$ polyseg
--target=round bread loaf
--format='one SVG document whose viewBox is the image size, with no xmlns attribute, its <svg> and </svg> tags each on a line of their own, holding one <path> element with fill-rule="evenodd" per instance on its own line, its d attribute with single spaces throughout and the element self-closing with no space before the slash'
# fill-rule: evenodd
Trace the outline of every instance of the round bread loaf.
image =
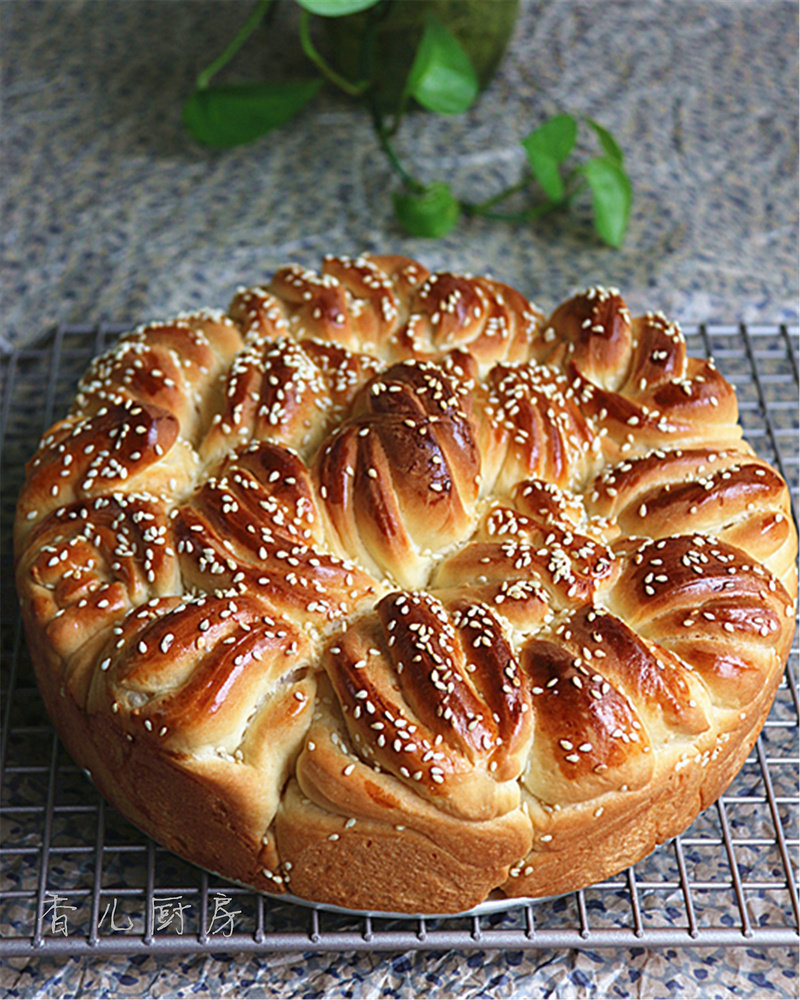
<svg viewBox="0 0 800 1000">
<path fill-rule="evenodd" d="M 42 695 L 62 740 L 108 801 L 155 839 L 192 862 L 259 889 L 355 908 L 414 913 L 463 912 L 497 890 L 511 897 L 553 895 L 588 885 L 630 865 L 682 830 L 726 788 L 752 748 L 778 686 L 793 634 L 797 540 L 786 483 L 741 438 L 734 392 L 711 362 L 688 358 L 680 329 L 657 312 L 633 319 L 617 291 L 595 287 L 569 300 L 546 320 L 521 294 L 491 279 L 437 273 L 398 255 L 325 259 L 321 275 L 287 266 L 267 286 L 239 290 L 227 314 L 201 312 L 138 328 L 90 366 L 68 415 L 46 434 L 29 466 L 15 524 L 18 586 L 26 632 Z"/>
</svg>

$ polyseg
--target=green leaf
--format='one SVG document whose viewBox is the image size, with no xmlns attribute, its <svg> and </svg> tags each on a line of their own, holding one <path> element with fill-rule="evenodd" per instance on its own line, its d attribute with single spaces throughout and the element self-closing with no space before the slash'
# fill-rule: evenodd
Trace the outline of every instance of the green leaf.
<svg viewBox="0 0 800 1000">
<path fill-rule="evenodd" d="M 561 201 L 565 195 L 564 185 L 558 167 L 569 155 L 574 146 L 577 134 L 577 122 L 570 114 L 560 114 L 546 121 L 522 140 L 532 172 L 547 196 L 553 201 Z"/>
<path fill-rule="evenodd" d="M 627 228 L 632 199 L 632 189 L 629 178 L 620 165 L 612 160 L 602 157 L 588 161 L 580 168 L 591 189 L 592 193 L 596 232 L 604 242 L 614 247 L 620 247 Z"/>
<path fill-rule="evenodd" d="M 574 146 L 577 135 L 577 123 L 574 117 L 565 113 L 554 116 L 546 121 L 522 140 L 522 144 L 528 153 L 543 154 L 553 158 L 557 163 L 561 163 L 568 157 Z"/>
<path fill-rule="evenodd" d="M 454 36 L 435 18 L 429 16 L 413 61 L 406 84 L 406 89 L 425 109 L 442 114 L 458 114 L 467 110 L 476 98 L 479 87 L 478 77 L 467 54 Z"/>
<path fill-rule="evenodd" d="M 395 192 L 393 196 L 394 208 L 396 216 L 405 229 L 413 236 L 437 238 L 445 235 L 451 231 L 458 221 L 460 213 L 460 206 L 447 184 L 442 182 L 437 182 L 426 187 L 420 192 Z"/>
<path fill-rule="evenodd" d="M 321 77 L 290 82 L 260 83 L 227 85 L 196 90 L 185 103 L 183 110 L 184 123 L 193 136 L 201 142 L 216 147 L 229 147 L 248 142 L 290 120 L 315 96 L 322 83 Z"/>
<path fill-rule="evenodd" d="M 608 158 L 622 166 L 624 159 L 624 154 L 613 136 L 602 126 L 597 122 L 590 118 L 585 118 L 586 123 L 593 129 L 602 147 Z"/>
<path fill-rule="evenodd" d="M 380 0 L 297 0 L 298 4 L 313 14 L 328 17 L 340 17 L 359 12 L 376 5 Z"/>
<path fill-rule="evenodd" d="M 549 199 L 556 202 L 560 201 L 564 198 L 565 192 L 564 182 L 560 174 L 558 164 L 556 160 L 543 154 L 537 154 L 532 157 L 530 153 L 528 157 L 535 177 Z"/>
</svg>

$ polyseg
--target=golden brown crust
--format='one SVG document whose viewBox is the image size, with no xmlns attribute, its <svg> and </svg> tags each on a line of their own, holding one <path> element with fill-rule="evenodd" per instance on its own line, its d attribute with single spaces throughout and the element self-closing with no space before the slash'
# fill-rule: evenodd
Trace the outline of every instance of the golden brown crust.
<svg viewBox="0 0 800 1000">
<path fill-rule="evenodd" d="M 268 286 L 239 290 L 227 315 L 203 312 L 137 329 L 90 366 L 69 415 L 47 433 L 30 464 L 15 523 L 18 584 L 25 628 L 44 701 L 69 751 L 120 811 L 171 849 L 210 869 L 258 888 L 351 907 L 404 912 L 454 912 L 473 906 L 497 888 L 511 896 L 542 896 L 578 888 L 625 868 L 680 831 L 723 791 L 745 759 L 769 710 L 793 637 L 797 541 L 785 483 L 741 438 L 734 392 L 711 363 L 689 358 L 681 331 L 657 312 L 632 319 L 619 293 L 595 287 L 565 303 L 547 320 L 517 292 L 493 280 L 431 272 L 404 256 L 326 258 L 321 274 L 285 267 Z"/>
</svg>

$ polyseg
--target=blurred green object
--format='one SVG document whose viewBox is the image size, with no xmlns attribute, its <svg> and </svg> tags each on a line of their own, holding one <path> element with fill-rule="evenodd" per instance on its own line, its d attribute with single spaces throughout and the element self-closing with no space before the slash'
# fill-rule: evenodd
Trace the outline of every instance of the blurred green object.
<svg viewBox="0 0 800 1000">
<path fill-rule="evenodd" d="M 367 77 L 373 80 L 378 106 L 385 112 L 396 108 L 421 38 L 426 20 L 431 15 L 450 30 L 466 51 L 477 73 L 481 88 L 485 87 L 493 76 L 510 39 L 518 13 L 519 0 L 387 0 L 382 6 L 346 17 L 322 19 L 328 40 L 327 55 L 334 67 L 348 79 L 355 80 Z M 375 25 L 371 57 L 365 65 L 362 44 L 365 32 L 371 23 Z"/>
</svg>

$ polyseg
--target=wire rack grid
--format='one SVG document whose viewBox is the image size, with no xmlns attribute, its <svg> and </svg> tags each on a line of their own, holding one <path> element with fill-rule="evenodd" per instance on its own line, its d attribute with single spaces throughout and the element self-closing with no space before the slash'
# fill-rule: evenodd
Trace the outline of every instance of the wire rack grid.
<svg viewBox="0 0 800 1000">
<path fill-rule="evenodd" d="M 164 850 L 107 806 L 59 743 L 38 696 L 16 608 L 10 538 L 16 497 L 38 437 L 65 409 L 90 358 L 110 344 L 124 328 L 113 326 L 60 326 L 46 342 L 0 357 L 0 441 L 4 470 L 2 496 L 2 688 L 0 888 L 0 957 L 74 955 L 262 952 L 568 948 L 793 945 L 800 941 L 797 864 L 799 832 L 797 639 L 775 703 L 755 749 L 724 796 L 684 833 L 621 875 L 565 897 L 485 914 L 441 919 L 367 917 L 309 909 L 264 896 L 205 873 Z M 686 331 L 691 354 L 714 355 L 723 374 L 737 386 L 744 434 L 762 456 L 774 462 L 789 484 L 797 520 L 798 472 L 798 328 L 783 326 L 700 326 Z"/>
</svg>

